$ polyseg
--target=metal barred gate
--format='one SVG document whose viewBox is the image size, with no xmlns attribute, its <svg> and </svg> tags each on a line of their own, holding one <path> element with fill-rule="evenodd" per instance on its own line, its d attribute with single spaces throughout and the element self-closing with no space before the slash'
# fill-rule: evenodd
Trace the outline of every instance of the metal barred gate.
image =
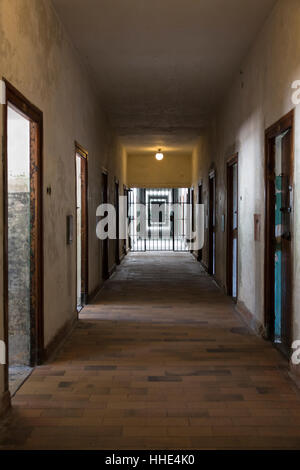
<svg viewBox="0 0 300 470">
<path fill-rule="evenodd" d="M 130 224 L 129 233 L 130 250 L 135 252 L 148 251 L 189 251 L 186 235 L 187 231 L 187 224 L 191 217 L 190 200 L 191 196 L 189 188 L 150 188 L 134 188 L 129 190 L 128 197 L 128 215 Z"/>
</svg>

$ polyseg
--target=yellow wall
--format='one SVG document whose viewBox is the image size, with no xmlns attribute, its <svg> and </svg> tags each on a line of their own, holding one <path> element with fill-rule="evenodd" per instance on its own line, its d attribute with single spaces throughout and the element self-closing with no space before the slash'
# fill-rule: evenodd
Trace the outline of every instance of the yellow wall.
<svg viewBox="0 0 300 470">
<path fill-rule="evenodd" d="M 127 182 L 129 187 L 190 187 L 192 182 L 192 156 L 189 154 L 176 154 L 166 153 L 162 161 L 157 161 L 153 153 L 149 154 L 143 155 L 132 154 L 128 155 L 127 168 Z"/>
</svg>

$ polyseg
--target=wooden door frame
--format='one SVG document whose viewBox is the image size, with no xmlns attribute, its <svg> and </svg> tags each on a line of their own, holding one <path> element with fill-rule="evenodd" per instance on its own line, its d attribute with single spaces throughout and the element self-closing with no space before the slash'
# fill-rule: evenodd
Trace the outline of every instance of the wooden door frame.
<svg viewBox="0 0 300 470">
<path fill-rule="evenodd" d="M 17 89 L 10 84 L 7 80 L 3 79 L 5 83 L 6 93 L 6 101 L 3 107 L 3 259 L 4 331 L 4 336 L 7 352 L 7 359 L 9 355 L 9 323 L 8 300 L 8 189 L 7 170 L 8 166 L 7 141 L 7 110 L 9 102 L 22 115 L 30 121 L 30 177 L 31 235 L 34 230 L 35 237 L 31 236 L 31 254 L 34 253 L 33 258 L 35 263 L 31 262 L 30 271 L 30 321 L 31 325 L 30 346 L 30 363 L 32 367 L 42 363 L 45 357 L 44 342 L 44 267 L 43 244 L 43 113 L 20 93 Z M 9 360 L 7 360 L 4 374 L 5 392 L 9 392 Z M 33 141 L 33 131 L 36 135 Z"/>
<path fill-rule="evenodd" d="M 274 338 L 274 324 L 275 320 L 274 313 L 274 262 L 271 262 L 275 255 L 274 244 L 271 240 L 271 235 L 275 233 L 275 222 L 274 201 L 271 200 L 271 193 L 275 194 L 275 185 L 269 176 L 270 169 L 274 166 L 275 148 L 275 138 L 287 130 L 291 129 L 291 177 L 294 189 L 294 109 L 291 111 L 265 131 L 265 261 L 264 284 L 264 318 L 266 337 L 273 342 Z M 290 275 L 291 283 L 291 290 L 293 285 L 293 245 L 291 241 L 291 271 Z M 293 226 L 293 214 L 291 214 L 291 232 L 294 233 Z M 291 312 L 293 307 L 293 297 L 291 294 Z"/>
<path fill-rule="evenodd" d="M 213 267 L 214 259 L 213 254 L 217 255 L 216 254 L 216 250 L 214 254 L 213 252 L 213 234 L 214 228 L 211 213 L 211 191 L 210 186 L 211 182 L 214 178 L 214 186 L 215 190 L 214 199 L 214 214 L 216 219 L 216 171 L 215 169 L 211 169 L 209 173 L 208 188 L 208 203 L 209 225 L 209 254 L 208 271 L 210 275 L 214 276 L 215 274 L 213 271 Z M 216 237 L 216 226 L 215 228 L 215 239 Z"/>
<path fill-rule="evenodd" d="M 198 191 L 197 198 L 198 204 L 203 204 L 203 182 L 202 180 L 198 182 Z M 202 262 L 203 256 L 203 249 L 200 249 L 199 251 L 198 249 L 197 260 L 200 262 Z M 201 187 L 201 191 L 200 193 L 200 189 Z M 201 193 L 201 197 L 200 199 L 200 195 Z"/>
<path fill-rule="evenodd" d="M 107 238 L 103 240 L 102 241 L 102 280 L 106 280 L 110 277 L 109 268 L 109 239 Z M 102 190 L 101 192 L 104 197 L 102 197 L 102 203 L 107 204 L 109 203 L 109 174 L 107 170 L 106 169 L 102 169 L 101 176 L 101 184 Z M 106 178 L 106 193 L 104 196 L 104 190 L 103 186 L 104 178 Z M 104 259 L 104 252 L 106 249 L 106 255 Z"/>
<path fill-rule="evenodd" d="M 233 288 L 232 281 L 233 271 L 232 266 L 233 254 L 232 245 L 233 247 L 232 224 L 232 212 L 233 208 L 231 199 L 233 194 L 233 189 L 231 176 L 232 174 L 232 169 L 235 164 L 237 164 L 237 179 L 238 177 L 238 152 L 231 157 L 227 161 L 226 167 L 227 169 L 227 243 L 226 266 L 226 275 L 227 283 L 226 281 L 227 295 L 232 296 L 232 292 Z M 237 277 L 238 275 L 238 237 L 237 235 Z M 239 214 L 237 214 L 237 225 L 239 222 Z M 236 300 L 238 297 L 238 281 L 237 284 L 237 295 Z M 239 192 L 237 193 L 237 200 L 239 196 Z M 237 189 L 238 192 L 238 186 Z"/>
<path fill-rule="evenodd" d="M 190 211 L 191 217 L 190 225 L 191 227 L 191 233 L 193 233 L 195 228 L 195 190 L 194 186 L 191 186 L 189 194 Z M 193 253 L 194 251 L 195 250 L 190 250 L 190 253 Z M 193 237 L 191 237 L 190 242 L 192 242 Z M 174 245 L 173 247 L 173 252 L 174 250 Z"/>
<path fill-rule="evenodd" d="M 114 181 L 114 192 L 115 200 L 116 220 L 116 234 L 115 255 L 115 261 L 116 265 L 120 265 L 120 241 L 119 237 L 120 233 L 119 220 L 120 209 L 119 205 L 120 187 L 119 180 L 115 178 Z M 118 189 L 118 195 L 117 192 L 117 187 Z"/>
<path fill-rule="evenodd" d="M 78 307 L 77 304 L 77 170 L 76 159 L 78 155 L 84 163 L 84 179 L 85 183 L 84 192 L 81 193 L 84 197 L 84 202 L 81 201 L 83 210 L 84 218 L 84 230 L 85 236 L 81 240 L 81 255 L 83 254 L 84 252 L 84 257 L 82 255 L 81 257 L 81 277 L 84 272 L 84 290 L 81 294 L 84 306 L 88 303 L 89 269 L 89 241 L 88 218 L 88 152 L 75 140 L 75 204 L 76 212 L 75 210 L 76 218 L 75 216 L 76 222 L 76 308 Z M 82 179 L 82 172 L 81 177 Z"/>
<path fill-rule="evenodd" d="M 123 195 L 127 198 L 126 203 L 126 212 L 125 216 L 126 222 L 126 226 L 128 226 L 129 207 L 129 200 L 128 196 L 129 194 L 129 190 L 128 186 L 124 184 L 123 187 Z M 126 257 L 127 253 L 127 247 L 128 235 L 128 231 L 127 234 L 127 238 L 123 240 L 123 253 Z"/>
</svg>

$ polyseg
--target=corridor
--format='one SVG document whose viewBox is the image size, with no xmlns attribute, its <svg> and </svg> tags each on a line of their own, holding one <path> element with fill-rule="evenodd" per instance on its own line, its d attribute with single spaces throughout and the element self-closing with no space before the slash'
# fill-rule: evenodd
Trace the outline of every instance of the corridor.
<svg viewBox="0 0 300 470">
<path fill-rule="evenodd" d="M 0 449 L 251 449 L 300 448 L 300 392 L 288 376 L 288 364 L 270 344 L 252 333 L 236 312 L 231 300 L 224 296 L 190 253 L 133 253 L 128 255 L 93 303 L 82 310 L 77 326 L 65 343 L 55 359 L 37 368 L 12 400 L 13 407 L 1 428 Z"/>
</svg>

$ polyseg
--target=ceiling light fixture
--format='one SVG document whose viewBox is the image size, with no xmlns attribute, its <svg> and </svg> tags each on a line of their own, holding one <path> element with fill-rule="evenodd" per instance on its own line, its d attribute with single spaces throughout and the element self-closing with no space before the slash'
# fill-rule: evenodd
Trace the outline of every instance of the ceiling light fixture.
<svg viewBox="0 0 300 470">
<path fill-rule="evenodd" d="M 159 148 L 158 153 L 156 153 L 155 158 L 159 161 L 161 161 L 164 157 L 163 153 L 161 152 L 161 148 L 160 150 Z"/>
</svg>

